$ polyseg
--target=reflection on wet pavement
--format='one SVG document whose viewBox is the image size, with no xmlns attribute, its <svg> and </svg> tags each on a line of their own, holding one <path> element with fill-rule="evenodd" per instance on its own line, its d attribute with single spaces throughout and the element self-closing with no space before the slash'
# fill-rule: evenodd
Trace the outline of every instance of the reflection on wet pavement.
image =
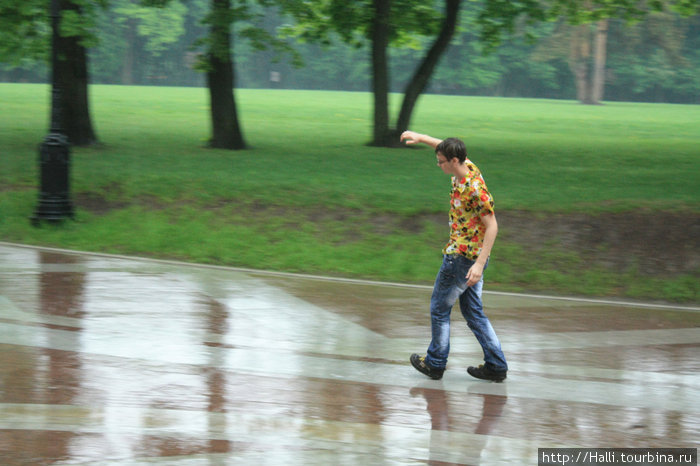
<svg viewBox="0 0 700 466">
<path fill-rule="evenodd" d="M 640 306 L 487 293 L 484 300 L 512 367 L 507 381 L 501 385 L 471 379 L 464 368 L 481 360 L 480 349 L 456 312 L 449 368 L 441 382 L 429 380 L 410 367 L 408 355 L 425 350 L 429 337 L 427 306 L 430 288 L 333 280 L 24 248 L 0 243 L 0 465 L 49 464 L 502 464 L 535 464 L 539 447 L 696 447 L 700 436 L 700 309 Z"/>
</svg>

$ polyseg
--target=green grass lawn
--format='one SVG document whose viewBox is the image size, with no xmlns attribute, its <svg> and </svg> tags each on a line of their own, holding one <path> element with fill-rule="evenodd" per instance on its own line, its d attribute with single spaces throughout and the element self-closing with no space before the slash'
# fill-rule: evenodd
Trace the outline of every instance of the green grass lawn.
<svg viewBox="0 0 700 466">
<path fill-rule="evenodd" d="M 206 89 L 109 86 L 91 87 L 92 119 L 102 146 L 72 149 L 72 194 L 77 210 L 76 221 L 60 226 L 31 227 L 28 220 L 37 203 L 37 146 L 47 132 L 49 88 L 42 85 L 0 84 L 0 237 L 4 240 L 98 251 L 139 254 L 201 262 L 412 282 L 431 282 L 439 264 L 439 251 L 446 237 L 445 227 L 425 220 L 435 213 L 446 213 L 449 181 L 436 167 L 431 149 L 389 149 L 369 147 L 372 99 L 370 94 L 314 91 L 236 90 L 236 96 L 248 150 L 233 152 L 205 148 L 209 132 L 208 99 Z M 636 211 L 700 213 L 700 106 L 613 103 L 588 107 L 569 101 L 483 98 L 425 95 L 419 101 L 411 128 L 440 137 L 464 137 L 472 158 L 483 171 L 499 211 L 529 211 L 542 215 Z M 533 262 L 521 245 L 499 239 L 488 278 L 492 288 L 648 298 L 699 302 L 698 273 L 656 278 L 631 269 L 622 274 L 582 263 L 583 251 L 554 250 Z M 399 96 L 392 96 L 392 106 L 399 106 Z"/>
</svg>

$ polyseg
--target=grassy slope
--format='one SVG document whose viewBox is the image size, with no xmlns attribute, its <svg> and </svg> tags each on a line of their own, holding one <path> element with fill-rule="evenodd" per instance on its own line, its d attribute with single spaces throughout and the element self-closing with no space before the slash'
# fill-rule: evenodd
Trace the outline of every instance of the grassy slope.
<svg viewBox="0 0 700 466">
<path fill-rule="evenodd" d="M 46 132 L 48 90 L 45 86 L 0 84 L 0 146 L 3 153 L 0 174 L 0 237 L 9 240 L 104 251 L 145 254 L 207 262 L 410 281 L 431 281 L 445 232 L 431 224 L 395 229 L 394 224 L 419 213 L 444 212 L 447 180 L 435 167 L 432 151 L 384 149 L 364 146 L 370 135 L 371 96 L 361 93 L 237 90 L 245 136 L 252 149 L 237 152 L 204 149 L 208 131 L 207 95 L 204 89 L 97 86 L 92 87 L 93 122 L 104 147 L 73 150 L 72 190 L 78 209 L 78 221 L 59 228 L 32 229 L 26 220 L 36 206 L 37 144 Z M 699 212 L 700 189 L 697 184 L 700 110 L 698 106 L 618 103 L 589 108 L 565 101 L 423 96 L 414 118 L 413 129 L 442 137 L 457 136 L 467 140 L 471 156 L 482 169 L 499 208 L 549 212 L 594 212 L 643 208 Z M 580 270 L 580 258 L 575 252 L 555 252 L 535 269 L 524 260 L 520 246 L 501 242 L 495 253 L 503 267 L 491 267 L 489 280 L 505 289 L 532 288 L 555 292 L 656 296 L 653 290 L 665 286 L 664 299 L 698 300 L 697 277 L 680 277 L 667 282 L 639 277 L 633 271 L 624 276 L 591 269 Z M 87 209 L 92 203 L 106 210 Z M 576 267 L 575 276 L 566 272 Z"/>
</svg>

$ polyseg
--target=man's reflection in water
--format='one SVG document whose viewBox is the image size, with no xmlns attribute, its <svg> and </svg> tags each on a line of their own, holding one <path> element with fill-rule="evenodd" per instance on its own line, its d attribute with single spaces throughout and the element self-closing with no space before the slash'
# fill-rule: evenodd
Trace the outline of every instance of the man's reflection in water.
<svg viewBox="0 0 700 466">
<path fill-rule="evenodd" d="M 411 396 L 422 396 L 426 402 L 426 407 L 431 419 L 431 428 L 433 432 L 437 431 L 464 432 L 487 436 L 491 433 L 500 421 L 507 399 L 505 385 L 501 385 L 502 395 L 484 394 L 472 394 L 466 395 L 472 399 L 482 398 L 480 419 L 473 429 L 470 428 L 468 418 L 461 416 L 450 417 L 450 405 L 447 391 L 440 389 L 433 389 L 413 387 L 410 391 Z M 454 457 L 454 453 L 443 451 L 446 445 L 445 436 L 439 436 L 431 435 L 430 450 L 430 459 L 428 464 L 433 465 L 458 464 L 443 461 L 450 456 Z M 468 453 L 462 453 L 460 458 L 468 457 L 472 459 L 479 458 L 483 454 L 488 442 L 488 437 L 484 437 L 482 441 L 464 446 Z"/>
</svg>

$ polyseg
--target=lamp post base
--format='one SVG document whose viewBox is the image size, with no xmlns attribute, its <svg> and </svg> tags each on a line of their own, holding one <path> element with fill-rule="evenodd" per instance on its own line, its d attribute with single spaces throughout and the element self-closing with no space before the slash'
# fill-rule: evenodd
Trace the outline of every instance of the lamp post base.
<svg viewBox="0 0 700 466">
<path fill-rule="evenodd" d="M 66 136 L 60 133 L 53 132 L 48 134 L 40 146 L 39 160 L 40 158 L 41 184 L 39 198 L 39 202 L 34 214 L 30 219 L 33 225 L 38 226 L 43 220 L 54 223 L 74 218 L 73 206 L 69 194 L 69 181 L 70 149 Z"/>
<path fill-rule="evenodd" d="M 68 219 L 74 219 L 73 207 L 70 200 L 59 198 L 55 198 L 51 199 L 40 199 L 39 204 L 34 214 L 30 219 L 31 224 L 35 226 L 40 226 L 42 222 L 55 223 L 60 223 Z"/>
</svg>

